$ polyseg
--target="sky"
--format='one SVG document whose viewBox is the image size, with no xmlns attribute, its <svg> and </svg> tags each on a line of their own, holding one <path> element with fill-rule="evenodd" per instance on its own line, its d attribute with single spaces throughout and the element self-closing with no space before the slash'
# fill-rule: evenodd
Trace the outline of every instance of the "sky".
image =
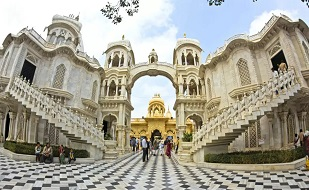
<svg viewBox="0 0 309 190">
<path fill-rule="evenodd" d="M 209 7 L 206 0 L 140 0 L 140 11 L 132 17 L 124 15 L 123 21 L 117 25 L 113 24 L 101 14 L 100 9 L 105 5 L 107 1 L 97 0 L 86 1 L 82 0 L 54 0 L 44 4 L 42 0 L 11 0 L 1 2 L 0 11 L 0 21 L 1 25 L 0 36 L 0 41 L 3 42 L 4 38 L 10 33 L 17 34 L 23 27 L 33 28 L 45 38 L 47 34 L 42 30 L 51 23 L 52 17 L 56 14 L 68 16 L 72 14 L 76 15 L 80 14 L 80 21 L 83 25 L 82 32 L 85 52 L 90 56 L 95 56 L 103 67 L 105 56 L 101 54 L 106 50 L 108 43 L 115 41 L 121 40 L 122 35 L 131 42 L 135 57 L 135 63 L 146 62 L 149 54 L 154 47 L 161 62 L 167 62 L 172 64 L 173 52 L 175 46 L 178 38 L 182 38 L 185 32 L 187 37 L 199 40 L 203 50 L 202 61 L 205 62 L 207 55 L 223 45 L 226 40 L 234 35 L 243 33 L 252 35 L 261 30 L 264 25 L 270 18 L 272 14 L 278 14 L 282 13 L 288 16 L 293 20 L 303 19 L 309 25 L 309 8 L 299 0 L 261 0 L 254 2 L 251 0 L 226 0 L 221 7 Z M 160 93 L 165 102 L 166 108 L 170 107 L 173 117 L 175 113 L 172 109 L 176 98 L 175 91 L 170 81 L 166 78 L 162 76 L 153 77 L 143 76 L 136 81 L 132 90 L 132 104 L 134 108 L 132 115 L 133 118 L 145 116 L 147 112 L 148 103 L 155 93 Z M 109 0 L 113 3 L 117 0 Z"/>
</svg>

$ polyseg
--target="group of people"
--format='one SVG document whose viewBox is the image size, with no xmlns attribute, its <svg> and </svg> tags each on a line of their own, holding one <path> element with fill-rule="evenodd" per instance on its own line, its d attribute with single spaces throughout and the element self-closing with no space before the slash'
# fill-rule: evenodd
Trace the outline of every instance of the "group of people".
<svg viewBox="0 0 309 190">
<path fill-rule="evenodd" d="M 301 147 L 304 147 L 304 149 L 306 153 L 306 155 L 308 155 L 309 157 L 309 131 L 306 131 L 305 134 L 301 128 L 299 134 L 295 134 L 294 141 L 294 145 L 296 149 L 298 146 L 298 142 Z"/>
<path fill-rule="evenodd" d="M 46 143 L 46 144 L 42 151 L 41 148 L 41 146 L 39 142 L 37 142 L 37 144 L 35 147 L 36 162 L 42 162 L 46 163 L 46 159 L 47 161 L 48 159 L 51 164 L 53 161 L 53 151 L 51 145 L 50 147 L 50 143 Z M 59 152 L 59 163 L 62 164 L 66 164 L 65 157 L 65 150 L 63 146 L 64 145 L 60 145 L 58 150 Z M 71 148 L 68 157 L 68 163 L 70 164 L 72 160 L 75 161 L 76 161 L 76 157 L 75 159 L 73 148 L 72 150 Z"/>
<path fill-rule="evenodd" d="M 156 139 L 152 142 L 145 137 L 141 139 L 141 142 L 137 137 L 137 139 L 133 137 L 130 142 L 132 149 L 133 152 L 137 152 L 139 149 L 139 147 L 141 147 L 143 152 L 143 156 L 142 157 L 144 162 L 147 160 L 145 159 L 149 160 L 149 154 L 151 154 L 154 156 L 156 156 L 158 154 L 162 155 L 161 156 L 165 154 L 168 158 L 171 158 L 171 153 L 173 146 L 173 144 L 170 139 L 166 138 L 165 140 L 160 140 Z M 177 137 L 177 140 L 175 144 L 175 153 L 177 154 L 179 143 L 179 137 Z M 158 152 L 159 150 L 159 154 Z"/>
</svg>

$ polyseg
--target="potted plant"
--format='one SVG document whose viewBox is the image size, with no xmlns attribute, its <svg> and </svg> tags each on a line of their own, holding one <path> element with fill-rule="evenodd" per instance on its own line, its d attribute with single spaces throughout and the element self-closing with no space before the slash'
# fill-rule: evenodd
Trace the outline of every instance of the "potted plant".
<svg viewBox="0 0 309 190">
<path fill-rule="evenodd" d="M 186 131 L 183 135 L 181 145 L 183 150 L 185 151 L 189 151 L 191 149 L 192 145 L 192 137 L 193 139 L 192 133 L 187 133 Z"/>
</svg>

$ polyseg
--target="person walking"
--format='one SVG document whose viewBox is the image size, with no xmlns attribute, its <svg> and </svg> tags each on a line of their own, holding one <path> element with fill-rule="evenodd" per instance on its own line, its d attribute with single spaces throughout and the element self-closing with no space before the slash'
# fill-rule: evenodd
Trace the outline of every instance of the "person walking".
<svg viewBox="0 0 309 190">
<path fill-rule="evenodd" d="M 147 155 L 147 162 L 149 159 L 149 155 L 152 148 L 152 143 L 150 142 L 151 141 L 146 139 L 147 143 L 147 152 L 146 157 Z"/>
<path fill-rule="evenodd" d="M 179 137 L 177 137 L 175 144 L 176 148 L 175 146 L 175 154 L 179 153 L 178 152 L 179 144 Z"/>
<path fill-rule="evenodd" d="M 300 142 L 300 146 L 303 146 L 304 144 L 304 133 L 302 129 L 300 129 L 299 138 Z"/>
<path fill-rule="evenodd" d="M 143 139 L 141 143 L 142 145 L 142 150 L 143 152 L 142 159 L 144 163 L 145 161 L 148 149 L 147 148 L 147 142 L 146 137 L 144 138 Z"/>
<path fill-rule="evenodd" d="M 167 141 L 166 150 L 166 155 L 169 157 L 167 158 L 171 158 L 172 142 L 171 144 L 170 140 Z"/>
<path fill-rule="evenodd" d="M 131 140 L 132 151 L 135 152 L 136 150 L 136 139 L 133 137 Z"/>
</svg>

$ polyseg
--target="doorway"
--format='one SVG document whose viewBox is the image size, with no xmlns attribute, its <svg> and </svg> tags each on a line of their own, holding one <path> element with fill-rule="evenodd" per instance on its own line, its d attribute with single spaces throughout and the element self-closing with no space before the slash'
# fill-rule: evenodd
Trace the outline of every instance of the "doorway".
<svg viewBox="0 0 309 190">
<path fill-rule="evenodd" d="M 155 141 L 153 140 L 156 139 L 161 139 L 161 134 L 159 130 L 157 129 L 156 129 L 152 132 L 151 137 L 151 142 Z"/>
<path fill-rule="evenodd" d="M 7 139 L 9 135 L 9 130 L 10 122 L 9 111 L 6 116 L 5 131 L 4 137 L 4 141 L 6 141 L 6 139 Z"/>
<path fill-rule="evenodd" d="M 285 58 L 284 52 L 282 50 L 278 52 L 275 56 L 271 58 L 272 66 L 277 72 L 278 70 L 278 68 L 281 62 L 284 61 L 282 62 L 286 63 L 286 64 L 288 68 L 288 64 Z"/>
<path fill-rule="evenodd" d="M 21 71 L 20 75 L 27 79 L 27 81 L 29 80 L 31 84 L 33 82 L 34 74 L 35 74 L 36 66 L 31 63 L 27 60 L 25 60 Z"/>
</svg>

